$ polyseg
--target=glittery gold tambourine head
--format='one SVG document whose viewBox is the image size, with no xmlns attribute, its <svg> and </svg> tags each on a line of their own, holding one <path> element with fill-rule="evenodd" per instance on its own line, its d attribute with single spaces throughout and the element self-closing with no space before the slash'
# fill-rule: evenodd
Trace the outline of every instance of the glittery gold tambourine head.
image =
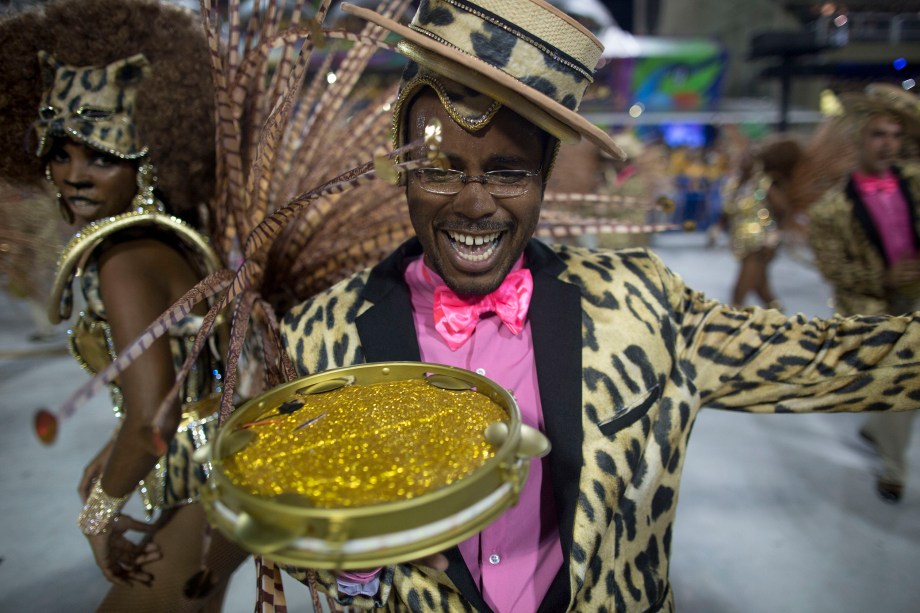
<svg viewBox="0 0 920 613">
<path fill-rule="evenodd" d="M 410 560 L 443 550 L 482 530 L 517 501 L 532 459 L 549 453 L 549 442 L 541 432 L 522 424 L 518 405 L 507 391 L 486 377 L 463 369 L 418 362 L 389 362 L 335 369 L 283 384 L 245 403 L 222 425 L 202 460 L 210 460 L 213 469 L 202 498 L 210 523 L 247 550 L 282 563 L 318 569 L 361 569 Z"/>
</svg>

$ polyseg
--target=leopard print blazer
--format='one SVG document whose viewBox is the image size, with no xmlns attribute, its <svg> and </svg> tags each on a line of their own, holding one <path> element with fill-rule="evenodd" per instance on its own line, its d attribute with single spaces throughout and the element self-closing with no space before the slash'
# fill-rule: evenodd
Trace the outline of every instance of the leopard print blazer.
<svg viewBox="0 0 920 613">
<path fill-rule="evenodd" d="M 565 562 L 542 604 L 540 611 L 674 611 L 674 599 L 668 578 L 670 549 L 680 482 L 690 432 L 701 407 L 764 413 L 855 411 L 912 408 L 920 396 L 920 328 L 917 317 L 810 320 L 801 315 L 788 318 L 776 310 L 733 309 L 690 289 L 653 254 L 645 250 L 595 251 L 572 247 L 550 247 L 532 240 L 524 255 L 534 278 L 534 294 L 529 312 L 546 433 L 553 446 L 549 457 Z M 291 310 L 281 326 L 289 354 L 302 374 L 366 362 L 420 359 L 407 287 L 402 277 L 407 258 L 420 255 L 420 245 L 414 238 L 374 269 L 357 275 Z M 445 552 L 451 563 L 446 573 L 404 563 L 385 569 L 376 597 L 341 598 L 341 603 L 361 608 L 383 607 L 390 611 L 488 611 L 456 547 Z M 318 580 L 325 590 L 336 593 L 334 576 L 320 571 Z M 288 574 L 305 581 L 304 569 L 288 568 Z"/>
<path fill-rule="evenodd" d="M 888 264 L 885 259 L 881 238 L 858 191 L 849 178 L 845 183 L 828 192 L 809 209 L 809 240 L 818 269 L 833 288 L 835 310 L 844 315 L 855 314 L 873 315 L 903 311 L 895 306 L 902 301 L 882 284 Z M 893 169 L 898 177 L 901 191 L 907 202 L 914 232 L 915 243 L 920 247 L 920 165 L 910 164 Z"/>
</svg>

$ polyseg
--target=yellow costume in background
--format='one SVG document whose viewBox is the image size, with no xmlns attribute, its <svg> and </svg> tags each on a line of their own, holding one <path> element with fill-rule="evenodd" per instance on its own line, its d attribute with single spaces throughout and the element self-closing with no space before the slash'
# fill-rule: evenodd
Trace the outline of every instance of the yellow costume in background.
<svg viewBox="0 0 920 613">
<path fill-rule="evenodd" d="M 724 202 L 724 210 L 729 222 L 730 247 L 735 257 L 740 260 L 750 254 L 766 248 L 776 249 L 781 241 L 780 230 L 767 202 L 767 193 L 772 181 L 760 172 L 757 177 L 739 186 L 737 178 L 730 180 L 725 187 Z"/>
</svg>

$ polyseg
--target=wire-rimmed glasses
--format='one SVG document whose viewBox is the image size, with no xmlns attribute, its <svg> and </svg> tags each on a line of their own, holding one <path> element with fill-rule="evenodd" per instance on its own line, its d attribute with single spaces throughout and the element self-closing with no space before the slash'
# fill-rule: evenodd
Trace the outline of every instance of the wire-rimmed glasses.
<svg viewBox="0 0 920 613">
<path fill-rule="evenodd" d="M 520 196 L 526 193 L 532 182 L 532 178 L 541 174 L 540 168 L 534 171 L 522 170 L 500 170 L 490 171 L 480 175 L 472 176 L 458 170 L 434 168 L 420 168 L 412 171 L 422 189 L 431 193 L 442 195 L 454 195 L 460 192 L 467 183 L 476 182 L 481 183 L 491 195 L 498 198 L 503 198 Z"/>
</svg>

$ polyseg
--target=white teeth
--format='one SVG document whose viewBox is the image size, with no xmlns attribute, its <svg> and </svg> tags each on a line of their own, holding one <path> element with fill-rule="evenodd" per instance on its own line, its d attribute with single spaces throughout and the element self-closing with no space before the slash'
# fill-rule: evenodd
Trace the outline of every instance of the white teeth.
<svg viewBox="0 0 920 613">
<path fill-rule="evenodd" d="M 494 253 L 495 249 L 494 247 L 489 247 L 484 253 L 476 255 L 462 253 L 458 252 L 459 255 L 462 259 L 473 262 L 486 260 L 488 258 Z"/>
<path fill-rule="evenodd" d="M 475 236 L 452 231 L 447 232 L 452 240 L 459 244 L 467 246 L 481 246 L 486 245 L 485 251 L 477 254 L 472 254 L 457 252 L 461 258 L 472 262 L 485 260 L 493 255 L 495 248 L 495 242 L 501 233 L 493 233 L 485 235 L 479 235 Z"/>
<path fill-rule="evenodd" d="M 499 233 L 493 233 L 486 235 L 470 235 L 452 231 L 448 231 L 449 235 L 455 242 L 469 246 L 480 245 L 493 242 L 498 238 Z"/>
</svg>

